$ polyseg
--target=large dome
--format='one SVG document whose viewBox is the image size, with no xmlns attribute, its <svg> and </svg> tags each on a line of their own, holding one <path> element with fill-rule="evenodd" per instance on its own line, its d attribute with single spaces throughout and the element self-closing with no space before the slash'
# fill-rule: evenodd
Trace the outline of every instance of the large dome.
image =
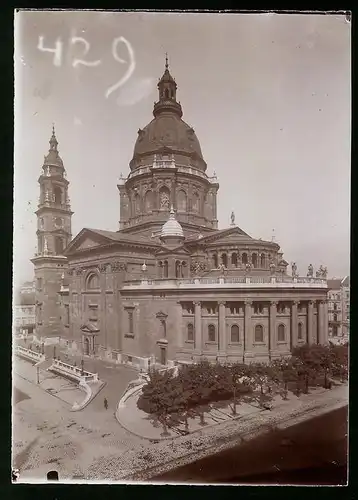
<svg viewBox="0 0 358 500">
<path fill-rule="evenodd" d="M 164 147 L 170 148 L 174 152 L 182 153 L 186 155 L 196 153 L 202 159 L 201 147 L 193 129 L 178 116 L 174 113 L 166 112 L 160 114 L 149 123 L 144 129 L 139 131 L 137 140 L 135 144 L 133 156 L 154 153 Z"/>
<path fill-rule="evenodd" d="M 151 157 L 155 154 L 160 153 L 165 149 L 166 153 L 173 154 L 178 164 L 183 162 L 187 165 L 193 165 L 202 170 L 206 171 L 206 164 L 203 158 L 200 145 L 193 128 L 182 120 L 182 109 L 180 104 L 176 99 L 176 92 L 177 86 L 174 78 L 170 75 L 167 63 L 163 76 L 158 82 L 159 99 L 154 105 L 153 113 L 155 118 L 142 129 L 138 129 L 138 136 L 135 144 L 133 156 L 130 166 L 132 170 L 144 164 L 146 157 Z M 151 162 L 151 158 L 146 158 Z"/>
</svg>

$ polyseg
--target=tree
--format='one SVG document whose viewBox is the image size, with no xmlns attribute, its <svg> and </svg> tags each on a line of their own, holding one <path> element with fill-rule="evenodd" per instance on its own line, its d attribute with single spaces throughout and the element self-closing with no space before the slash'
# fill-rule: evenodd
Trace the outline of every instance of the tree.
<svg viewBox="0 0 358 500">
<path fill-rule="evenodd" d="M 154 414 L 163 427 L 163 435 L 165 436 L 169 435 L 167 427 L 167 421 L 168 415 L 175 407 L 176 403 L 175 398 L 177 394 L 173 389 L 173 376 L 171 372 L 167 371 L 161 373 L 155 370 L 149 372 L 149 381 L 143 388 L 137 404 L 138 408 L 151 414 Z"/>
</svg>

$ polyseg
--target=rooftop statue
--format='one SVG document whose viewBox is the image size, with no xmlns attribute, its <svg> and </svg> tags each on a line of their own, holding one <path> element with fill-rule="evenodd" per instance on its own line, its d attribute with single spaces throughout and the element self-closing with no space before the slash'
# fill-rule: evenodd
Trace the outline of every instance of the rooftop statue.
<svg viewBox="0 0 358 500">
<path fill-rule="evenodd" d="M 313 267 L 311 263 L 308 267 L 308 270 L 307 277 L 313 277 Z"/>
</svg>

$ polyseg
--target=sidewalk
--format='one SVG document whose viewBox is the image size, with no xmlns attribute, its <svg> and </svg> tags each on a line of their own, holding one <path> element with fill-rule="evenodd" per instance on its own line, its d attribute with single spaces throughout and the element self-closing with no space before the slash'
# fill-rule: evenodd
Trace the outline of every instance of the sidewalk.
<svg viewBox="0 0 358 500">
<path fill-rule="evenodd" d="M 120 479 L 139 481 L 144 481 L 175 468 L 179 467 L 253 439 L 263 434 L 268 433 L 277 428 L 282 429 L 348 405 L 348 386 L 339 386 L 333 389 L 307 395 L 295 404 L 291 405 L 284 401 L 270 411 L 260 411 L 242 418 L 231 420 L 217 426 L 202 428 L 201 432 L 197 432 L 171 441 L 159 441 L 151 447 L 150 459 L 147 455 L 142 456 L 136 455 L 137 460 L 132 462 L 133 469 L 131 474 L 121 476 Z M 118 473 L 113 470 L 107 470 L 107 474 L 115 474 L 119 480 Z M 102 466 L 106 466 L 105 460 Z"/>
<path fill-rule="evenodd" d="M 126 430 L 139 437 L 150 440 L 159 440 L 174 439 L 185 434 L 185 424 L 183 423 L 175 427 L 168 428 L 168 436 L 163 436 L 163 427 L 142 410 L 138 409 L 137 404 L 138 399 L 141 393 L 141 389 L 137 389 L 139 390 L 127 399 L 124 407 L 118 408 L 116 415 L 118 421 Z M 231 410 L 229 406 L 221 408 L 212 408 L 210 412 L 205 412 L 205 427 L 214 426 L 233 419 L 253 414 L 262 411 L 258 406 L 246 403 L 237 405 L 237 416 L 233 417 Z M 191 433 L 202 430 L 203 426 L 200 423 L 200 416 L 193 418 L 188 418 L 189 433 Z"/>
<path fill-rule="evenodd" d="M 118 408 L 116 414 L 117 420 L 126 430 L 139 437 L 150 440 L 174 439 L 186 434 L 185 429 L 185 424 L 181 423 L 174 427 L 169 427 L 167 436 L 163 436 L 163 427 L 152 416 L 137 408 L 137 402 L 142 390 L 139 389 L 125 400 L 125 405 Z M 210 410 L 204 414 L 206 428 L 216 426 L 232 420 L 238 420 L 245 417 L 267 411 L 259 406 L 257 402 L 249 403 L 245 402 L 237 405 L 236 410 L 238 415 L 234 416 L 229 405 L 218 407 L 213 406 Z M 306 395 L 302 394 L 299 398 L 290 392 L 287 400 L 283 400 L 278 394 L 272 399 L 272 410 L 270 410 L 273 415 L 282 411 L 299 411 L 307 401 L 311 401 L 328 391 L 322 388 L 311 388 L 310 394 Z M 200 422 L 200 416 L 193 418 L 188 418 L 188 426 L 190 434 L 202 430 L 204 426 Z"/>
</svg>

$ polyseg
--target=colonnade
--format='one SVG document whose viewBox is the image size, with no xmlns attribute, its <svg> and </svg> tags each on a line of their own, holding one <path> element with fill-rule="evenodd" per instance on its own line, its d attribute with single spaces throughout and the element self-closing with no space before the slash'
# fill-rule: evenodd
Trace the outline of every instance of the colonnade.
<svg viewBox="0 0 358 500">
<path fill-rule="evenodd" d="M 298 308 L 300 303 L 299 299 L 298 300 L 284 301 L 290 307 L 290 333 L 285 341 L 289 346 L 290 349 L 300 343 L 316 344 L 326 344 L 328 341 L 328 304 L 327 300 L 316 300 L 302 301 L 306 307 L 306 321 L 305 334 L 299 339 L 299 313 Z M 248 359 L 254 356 L 254 349 L 255 337 L 253 320 L 262 315 L 255 314 L 254 309 L 255 300 L 251 299 L 247 299 L 240 302 L 244 304 L 244 329 L 243 336 L 239 343 L 243 344 L 244 356 Z M 218 316 L 217 314 L 218 334 L 215 341 L 218 345 L 217 352 L 218 357 L 226 355 L 228 347 L 228 331 L 226 323 L 228 319 L 234 318 L 235 316 L 227 314 L 227 301 L 218 300 L 220 301 L 213 301 L 217 304 Z M 269 327 L 268 342 L 268 347 L 269 355 L 273 355 L 277 354 L 277 346 L 279 341 L 277 329 L 281 315 L 277 308 L 278 300 L 269 301 L 268 323 Z M 194 350 L 196 354 L 200 355 L 205 349 L 206 336 L 204 336 L 202 306 L 200 300 L 194 303 Z M 314 328 L 314 304 L 317 303 L 317 329 Z M 266 302 L 261 300 L 260 303 Z M 287 313 L 283 315 L 287 317 Z"/>
<path fill-rule="evenodd" d="M 223 264 L 225 268 L 232 269 L 239 268 L 247 264 L 251 264 L 254 269 L 269 269 L 270 262 L 275 256 L 265 251 L 246 250 L 240 251 L 235 249 L 229 250 L 223 249 L 225 250 L 219 250 L 215 252 L 210 252 L 209 257 L 211 262 L 211 266 L 214 270 Z"/>
</svg>

